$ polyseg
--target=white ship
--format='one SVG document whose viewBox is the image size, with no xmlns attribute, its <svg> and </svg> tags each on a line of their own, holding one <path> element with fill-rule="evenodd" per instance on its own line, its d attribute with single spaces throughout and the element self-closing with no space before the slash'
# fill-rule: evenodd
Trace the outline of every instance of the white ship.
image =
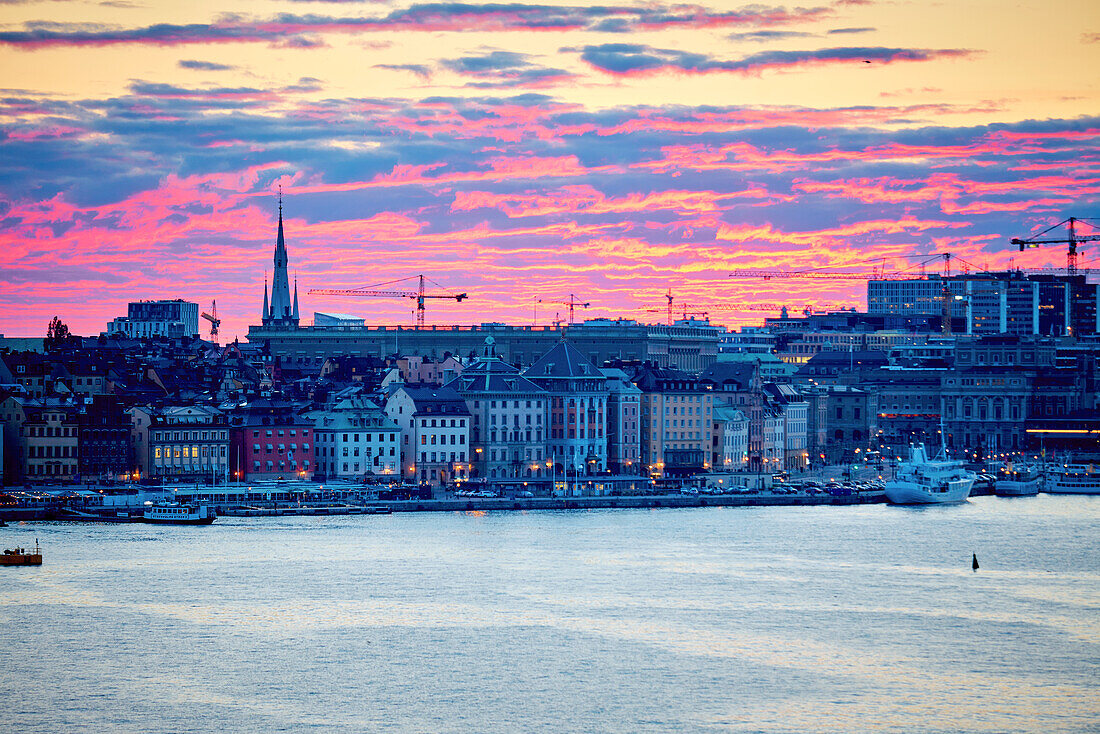
<svg viewBox="0 0 1100 734">
<path fill-rule="evenodd" d="M 1008 463 L 997 475 L 994 488 L 995 495 L 1004 497 L 1037 495 L 1043 474 L 1039 468 L 1033 465 Z"/>
<path fill-rule="evenodd" d="M 1045 491 L 1049 493 L 1100 494 L 1100 472 L 1094 464 L 1063 464 L 1047 468 L 1045 480 Z"/>
<path fill-rule="evenodd" d="M 934 459 L 930 459 L 924 444 L 911 447 L 909 460 L 899 463 L 897 475 L 885 485 L 885 493 L 888 500 L 896 504 L 936 504 L 961 502 L 966 500 L 977 476 L 964 468 L 962 462 L 948 459 L 944 450 Z"/>
<path fill-rule="evenodd" d="M 164 503 L 150 503 L 146 508 L 143 515 L 143 521 L 147 523 L 164 524 L 207 525 L 214 522 L 216 515 L 214 509 L 206 505 L 185 504 L 164 502 Z"/>
</svg>

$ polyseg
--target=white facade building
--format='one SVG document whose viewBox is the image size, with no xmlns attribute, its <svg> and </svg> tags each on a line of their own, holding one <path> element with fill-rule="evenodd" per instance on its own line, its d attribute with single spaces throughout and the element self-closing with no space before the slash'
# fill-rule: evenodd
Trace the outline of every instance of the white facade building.
<svg viewBox="0 0 1100 734">
<path fill-rule="evenodd" d="M 356 480 L 366 477 L 397 478 L 401 477 L 400 426 L 389 418 L 374 402 L 361 397 L 354 397 L 340 401 L 331 408 L 312 412 L 307 415 L 314 420 L 315 472 L 322 474 L 329 480 L 338 478 Z"/>
</svg>

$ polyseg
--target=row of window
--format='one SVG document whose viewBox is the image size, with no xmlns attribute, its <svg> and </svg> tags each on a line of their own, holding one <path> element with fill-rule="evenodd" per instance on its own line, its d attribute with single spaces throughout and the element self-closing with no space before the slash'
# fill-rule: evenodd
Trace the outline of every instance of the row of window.
<svg viewBox="0 0 1100 734">
<path fill-rule="evenodd" d="M 33 445 L 28 447 L 28 454 L 29 458 L 62 458 L 75 457 L 77 454 L 75 446 L 35 446 Z"/>
<path fill-rule="evenodd" d="M 278 453 L 284 453 L 288 450 L 286 444 L 278 444 Z M 292 442 L 289 446 L 289 450 L 293 452 L 298 450 L 298 445 Z M 269 453 L 273 451 L 273 444 L 265 444 L 265 452 Z M 253 444 L 253 452 L 261 452 L 261 444 Z M 302 451 L 309 451 L 311 446 L 307 443 L 302 443 Z"/>
<path fill-rule="evenodd" d="M 154 450 L 154 458 L 158 459 L 165 458 L 179 458 L 222 457 L 226 457 L 227 447 L 223 445 L 219 446 L 202 446 L 201 451 L 199 446 L 156 447 Z"/>
<path fill-rule="evenodd" d="M 318 457 L 336 457 L 335 448 L 331 447 L 317 447 Z M 360 446 L 353 447 L 353 453 L 349 454 L 349 446 L 343 446 L 341 456 L 346 457 L 350 455 L 356 457 L 360 457 Z M 368 446 L 363 448 L 363 454 L 368 458 L 372 456 L 372 447 Z M 396 456 L 395 446 L 389 446 L 388 453 L 389 456 Z M 386 454 L 386 447 L 381 447 L 377 456 L 382 456 Z"/>
<path fill-rule="evenodd" d="M 195 431 L 160 431 L 154 432 L 152 440 L 157 442 L 172 441 L 196 441 L 200 440 L 205 441 L 209 440 L 222 441 L 229 440 L 226 431 Z"/>
<path fill-rule="evenodd" d="M 304 428 L 300 430 L 302 437 L 309 437 L 309 429 Z M 297 429 L 289 429 L 289 436 L 293 437 L 297 435 Z M 277 432 L 278 437 L 284 437 L 285 433 L 284 429 L 278 429 Z M 272 437 L 273 433 L 273 430 L 269 429 L 265 431 L 266 437 Z M 253 430 L 253 437 L 255 438 L 260 436 L 260 430 Z"/>
<path fill-rule="evenodd" d="M 450 445 L 463 444 L 467 443 L 465 434 L 449 434 Z M 430 445 L 437 445 L 437 437 L 440 439 L 438 443 L 443 444 L 447 444 L 448 435 L 444 435 L 430 434 Z M 422 434 L 420 437 L 420 445 L 424 446 L 429 444 L 429 435 Z"/>
<path fill-rule="evenodd" d="M 466 461 L 465 452 L 449 452 L 449 460 L 446 452 L 421 452 L 421 463 L 436 462 L 448 462 L 453 463 Z"/>
<path fill-rule="evenodd" d="M 448 427 L 446 419 L 438 419 L 438 426 L 437 425 L 437 419 L 432 418 L 430 421 L 430 427 Z M 429 419 L 422 418 L 419 425 L 423 428 L 429 427 Z M 466 420 L 462 418 L 458 419 L 457 427 L 466 428 Z M 450 419 L 450 423 L 449 427 L 456 427 L 456 419 Z"/>
</svg>

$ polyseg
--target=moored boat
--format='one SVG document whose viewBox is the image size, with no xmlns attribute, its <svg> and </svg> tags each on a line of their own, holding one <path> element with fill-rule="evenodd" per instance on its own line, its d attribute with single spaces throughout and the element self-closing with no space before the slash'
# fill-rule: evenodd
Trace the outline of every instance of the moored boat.
<svg viewBox="0 0 1100 734">
<path fill-rule="evenodd" d="M 1072 464 L 1068 463 L 1047 468 L 1045 480 L 1045 492 L 1063 494 L 1100 494 L 1100 472 L 1094 464 Z"/>
<path fill-rule="evenodd" d="M 885 484 L 885 493 L 888 500 L 896 504 L 938 504 L 962 502 L 966 500 L 977 476 L 964 468 L 962 462 L 948 459 L 944 450 L 935 458 L 929 458 L 925 445 L 919 444 L 911 447 L 909 460 L 900 463 L 895 478 Z"/>
<path fill-rule="evenodd" d="M 164 524 L 207 525 L 213 523 L 216 517 L 215 511 L 208 505 L 172 503 L 156 503 L 148 506 L 143 515 L 143 521 L 147 523 Z"/>
<path fill-rule="evenodd" d="M 1030 496 L 1038 494 L 1042 474 L 1038 467 L 1032 465 L 1008 463 L 997 475 L 994 490 L 996 495 L 1001 497 L 1024 496 Z"/>
<path fill-rule="evenodd" d="M 33 552 L 23 548 L 5 549 L 0 556 L 0 566 L 42 565 L 42 554 L 36 538 L 35 548 Z"/>
</svg>

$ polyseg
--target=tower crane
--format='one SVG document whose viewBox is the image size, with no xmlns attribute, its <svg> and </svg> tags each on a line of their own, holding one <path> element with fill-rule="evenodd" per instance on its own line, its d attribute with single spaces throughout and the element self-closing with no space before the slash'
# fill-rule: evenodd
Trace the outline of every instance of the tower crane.
<svg viewBox="0 0 1100 734">
<path fill-rule="evenodd" d="M 216 300 L 213 300 L 211 309 L 212 313 L 203 312 L 200 316 L 209 322 L 210 326 L 210 338 L 212 343 L 218 345 L 219 329 L 222 320 L 217 317 Z"/>
<path fill-rule="evenodd" d="M 1078 274 L 1077 261 L 1077 243 L 1100 241 L 1100 234 L 1084 235 L 1077 235 L 1076 227 L 1079 222 L 1096 229 L 1097 225 L 1093 223 L 1099 220 L 1070 217 L 1038 233 L 1033 237 L 1024 239 L 1018 238 L 1011 239 L 1011 243 L 1018 246 L 1020 251 L 1041 246 L 1045 244 L 1068 244 L 1066 267 L 1066 275 L 1073 276 Z M 1065 224 L 1068 228 L 1068 238 L 1056 239 L 1041 239 L 1045 234 Z"/>
<path fill-rule="evenodd" d="M 868 273 L 848 272 L 835 272 L 816 269 L 797 271 L 767 270 L 741 270 L 730 273 L 729 277 L 750 277 L 767 279 L 778 278 L 820 278 L 862 280 L 884 280 L 925 279 L 924 267 L 929 263 L 940 259 L 943 263 L 943 275 L 941 299 L 941 321 L 944 334 L 950 333 L 952 296 L 947 279 L 951 276 L 951 265 L 953 257 L 952 253 L 936 253 L 928 256 L 920 255 L 924 259 L 900 271 L 886 273 L 884 264 Z M 981 270 L 966 261 L 962 261 L 966 266 Z M 915 267 L 920 267 L 920 273 L 910 272 Z"/>
<path fill-rule="evenodd" d="M 382 283 L 375 286 L 347 289 L 311 289 L 308 294 L 338 296 L 405 298 L 416 299 L 416 329 L 425 328 L 425 303 L 427 299 L 449 299 L 461 302 L 469 296 L 465 293 L 425 293 L 425 276 L 421 275 Z M 400 290 L 379 290 L 378 287 L 406 281 L 413 278 L 418 278 L 418 287 L 416 291 Z"/>
<path fill-rule="evenodd" d="M 751 311 L 774 312 L 785 311 L 790 308 L 797 309 L 807 316 L 824 311 L 841 311 L 855 309 L 849 305 L 827 304 L 805 304 L 798 306 L 790 307 L 780 304 L 744 303 L 742 304 L 681 304 L 680 308 L 685 320 L 690 316 L 700 316 L 707 318 L 712 311 Z M 656 313 L 666 310 L 662 308 L 642 306 L 647 313 Z"/>
<path fill-rule="evenodd" d="M 577 299 L 575 295 L 571 293 L 568 301 L 558 301 L 538 299 L 538 302 L 543 303 L 549 303 L 557 305 L 569 306 L 569 315 L 568 322 L 571 326 L 574 322 L 574 311 L 575 307 L 579 306 L 583 308 L 587 308 L 592 304 L 589 302 L 583 302 Z"/>
</svg>

